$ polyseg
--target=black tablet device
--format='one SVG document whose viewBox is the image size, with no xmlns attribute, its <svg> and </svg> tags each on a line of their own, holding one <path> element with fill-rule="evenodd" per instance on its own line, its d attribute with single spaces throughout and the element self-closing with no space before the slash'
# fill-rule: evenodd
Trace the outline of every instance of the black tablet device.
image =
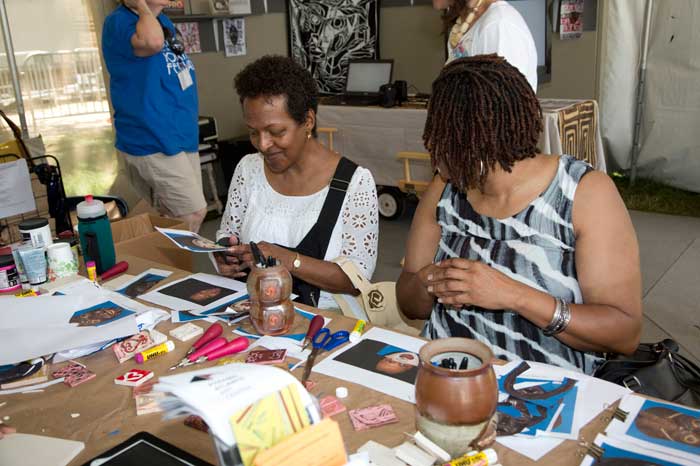
<svg viewBox="0 0 700 466">
<path fill-rule="evenodd" d="M 146 432 L 139 432 L 122 443 L 87 462 L 82 466 L 208 466 L 212 465 Z"/>
</svg>

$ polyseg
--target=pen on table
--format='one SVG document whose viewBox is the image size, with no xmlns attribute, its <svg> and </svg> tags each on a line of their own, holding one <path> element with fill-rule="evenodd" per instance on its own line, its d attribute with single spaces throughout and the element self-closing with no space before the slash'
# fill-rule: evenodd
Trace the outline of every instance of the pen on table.
<svg viewBox="0 0 700 466">
<path fill-rule="evenodd" d="M 302 349 L 305 349 L 316 334 L 324 325 L 324 318 L 319 315 L 315 315 L 310 322 L 309 327 L 306 334 L 301 343 Z"/>
</svg>

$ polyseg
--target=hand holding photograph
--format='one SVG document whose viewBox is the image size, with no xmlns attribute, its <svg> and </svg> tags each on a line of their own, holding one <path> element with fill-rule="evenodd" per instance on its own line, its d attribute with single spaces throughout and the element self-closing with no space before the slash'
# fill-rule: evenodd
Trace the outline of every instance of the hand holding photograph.
<svg viewBox="0 0 700 466">
<path fill-rule="evenodd" d="M 219 245 L 213 241 L 203 237 L 196 233 L 184 230 L 168 229 L 156 227 L 156 230 L 165 236 L 182 249 L 188 250 L 188 251 L 200 253 L 219 252 L 226 251 L 228 247 Z"/>
</svg>

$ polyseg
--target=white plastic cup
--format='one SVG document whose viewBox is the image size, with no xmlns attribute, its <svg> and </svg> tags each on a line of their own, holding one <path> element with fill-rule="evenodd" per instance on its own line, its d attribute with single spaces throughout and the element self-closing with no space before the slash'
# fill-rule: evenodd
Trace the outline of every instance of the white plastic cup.
<svg viewBox="0 0 700 466">
<path fill-rule="evenodd" d="M 55 243 L 47 247 L 47 255 L 49 271 L 49 279 L 53 281 L 58 278 L 76 275 L 78 274 L 78 266 L 77 259 L 74 255 L 69 243 L 62 242 L 64 243 Z"/>
</svg>

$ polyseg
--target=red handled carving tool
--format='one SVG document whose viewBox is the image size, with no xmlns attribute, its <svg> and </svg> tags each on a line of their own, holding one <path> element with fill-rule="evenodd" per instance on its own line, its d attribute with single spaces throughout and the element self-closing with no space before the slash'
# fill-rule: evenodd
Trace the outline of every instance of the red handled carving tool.
<svg viewBox="0 0 700 466">
<path fill-rule="evenodd" d="M 310 343 L 313 338 L 320 329 L 324 327 L 324 318 L 319 315 L 315 315 L 310 322 L 308 330 L 304 338 L 301 343 L 302 349 L 306 349 L 306 348 Z"/>
<path fill-rule="evenodd" d="M 193 361 L 203 354 L 200 351 L 208 346 L 210 351 L 219 347 L 217 346 L 211 347 L 207 345 L 217 340 L 223 340 L 223 343 L 219 342 L 219 346 L 226 344 L 226 338 L 217 338 L 223 333 L 224 329 L 218 321 L 217 323 L 210 325 L 206 332 L 193 343 L 191 348 L 185 353 L 185 357 L 177 364 L 170 368 L 171 371 L 183 366 L 188 362 Z M 198 354 L 193 358 L 190 357 L 196 353 Z"/>
<path fill-rule="evenodd" d="M 248 348 L 249 342 L 247 338 L 243 337 L 238 337 L 233 340 L 205 354 L 200 355 L 196 358 L 192 358 L 196 353 L 190 356 L 190 360 L 181 367 L 184 367 L 195 364 L 199 364 L 208 361 L 212 361 L 216 359 L 243 351 Z"/>
<path fill-rule="evenodd" d="M 223 332 L 223 326 L 219 323 L 214 323 L 204 332 L 202 336 L 193 343 L 191 347 L 185 355 L 186 356 L 190 355 L 211 341 L 220 336 Z"/>
</svg>

